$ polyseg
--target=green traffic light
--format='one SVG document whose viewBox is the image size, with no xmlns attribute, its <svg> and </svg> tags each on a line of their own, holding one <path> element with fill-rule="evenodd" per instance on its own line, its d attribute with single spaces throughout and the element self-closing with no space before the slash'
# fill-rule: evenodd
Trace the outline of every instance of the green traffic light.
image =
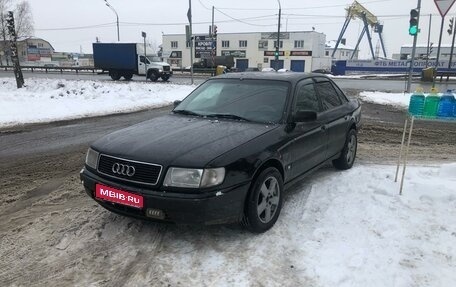
<svg viewBox="0 0 456 287">
<path fill-rule="evenodd" d="M 409 31 L 409 35 L 413 36 L 417 35 L 418 31 L 418 26 L 410 26 Z"/>
</svg>

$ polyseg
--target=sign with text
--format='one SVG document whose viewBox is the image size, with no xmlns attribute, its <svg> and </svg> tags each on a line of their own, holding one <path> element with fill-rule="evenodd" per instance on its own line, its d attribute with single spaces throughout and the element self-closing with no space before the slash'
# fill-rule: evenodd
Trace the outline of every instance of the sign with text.
<svg viewBox="0 0 456 287">
<path fill-rule="evenodd" d="M 268 33 L 261 33 L 261 39 L 265 40 L 267 39 L 276 40 L 277 38 L 277 32 L 272 32 Z M 289 39 L 290 37 L 290 33 L 288 32 L 281 32 L 280 34 L 280 38 L 281 40 L 285 39 Z"/>
<path fill-rule="evenodd" d="M 312 51 L 290 51 L 290 56 L 312 56 Z"/>
<path fill-rule="evenodd" d="M 275 51 L 264 51 L 264 56 L 275 56 Z M 279 51 L 279 56 L 284 56 L 284 51 Z"/>
<path fill-rule="evenodd" d="M 246 51 L 244 50 L 222 50 L 221 53 L 222 56 L 231 56 L 237 58 L 246 58 Z"/>
<path fill-rule="evenodd" d="M 446 17 L 445 16 L 451 8 L 454 3 L 456 0 L 434 0 L 435 3 L 442 17 Z"/>
<path fill-rule="evenodd" d="M 195 58 L 207 58 L 212 56 L 212 52 L 214 44 L 214 43 L 213 39 L 207 36 L 195 36 Z"/>
</svg>

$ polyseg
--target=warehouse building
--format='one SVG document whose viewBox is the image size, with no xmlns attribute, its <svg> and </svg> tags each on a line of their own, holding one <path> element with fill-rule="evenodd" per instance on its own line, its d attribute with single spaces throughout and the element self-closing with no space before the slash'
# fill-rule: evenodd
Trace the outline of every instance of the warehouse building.
<svg viewBox="0 0 456 287">
<path fill-rule="evenodd" d="M 316 69 L 330 69 L 331 65 L 331 58 L 325 55 L 325 46 L 326 38 L 325 34 L 312 31 L 305 31 L 301 32 L 286 32 L 280 33 L 279 54 L 279 60 L 276 62 L 274 54 L 277 41 L 277 32 L 224 33 L 217 35 L 216 52 L 216 56 L 233 56 L 235 60 L 235 66 L 238 71 L 243 71 L 248 68 L 256 68 L 260 69 L 265 68 L 286 69 L 298 72 L 309 72 Z M 179 68 L 184 68 L 190 66 L 190 46 L 186 41 L 185 34 L 173 35 L 168 35 L 164 34 L 162 40 L 162 47 L 163 51 L 162 56 L 172 67 Z M 211 53 L 213 48 L 213 43 L 209 35 L 199 34 L 194 35 L 195 41 L 194 62 L 200 61 L 202 58 L 211 57 Z"/>
</svg>

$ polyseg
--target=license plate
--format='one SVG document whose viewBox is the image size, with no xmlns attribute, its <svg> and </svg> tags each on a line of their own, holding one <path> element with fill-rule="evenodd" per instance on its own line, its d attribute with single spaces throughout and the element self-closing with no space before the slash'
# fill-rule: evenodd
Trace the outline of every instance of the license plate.
<svg viewBox="0 0 456 287">
<path fill-rule="evenodd" d="M 96 192 L 95 194 L 96 198 L 111 202 L 129 206 L 137 208 L 143 208 L 144 204 L 143 197 L 140 195 L 121 190 L 106 186 L 100 184 L 96 184 Z"/>
</svg>

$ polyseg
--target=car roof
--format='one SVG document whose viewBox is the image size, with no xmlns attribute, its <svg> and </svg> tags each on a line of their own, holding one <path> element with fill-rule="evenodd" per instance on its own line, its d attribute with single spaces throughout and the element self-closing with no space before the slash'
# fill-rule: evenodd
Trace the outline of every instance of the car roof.
<svg viewBox="0 0 456 287">
<path fill-rule="evenodd" d="M 312 73 L 287 72 L 277 73 L 279 72 L 250 72 L 246 73 L 241 72 L 237 73 L 229 73 L 213 77 L 213 79 L 244 79 L 267 80 L 274 80 L 285 81 L 295 83 L 304 79 L 317 77 L 330 79 L 328 77 L 322 74 Z"/>
</svg>

